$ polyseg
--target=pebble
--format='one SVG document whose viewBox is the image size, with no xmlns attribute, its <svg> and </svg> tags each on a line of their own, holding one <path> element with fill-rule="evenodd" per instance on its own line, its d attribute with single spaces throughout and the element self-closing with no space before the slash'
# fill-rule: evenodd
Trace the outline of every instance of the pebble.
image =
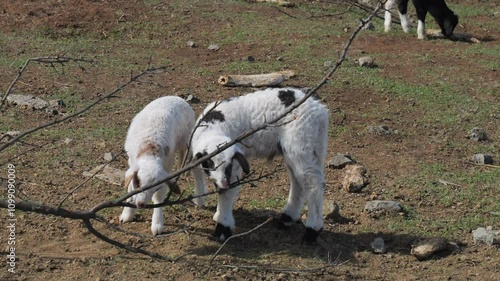
<svg viewBox="0 0 500 281">
<path fill-rule="evenodd" d="M 377 66 L 373 58 L 369 56 L 365 56 L 358 59 L 358 62 L 361 67 L 364 67 L 373 68 Z"/>
<path fill-rule="evenodd" d="M 198 47 L 197 43 L 191 40 L 190 39 L 187 43 L 187 46 L 193 48 L 194 48 Z"/>
<path fill-rule="evenodd" d="M 493 164 L 493 159 L 491 155 L 483 154 L 475 154 L 474 156 L 473 154 L 472 160 L 474 163 L 481 164 Z"/>
<path fill-rule="evenodd" d="M 417 259 L 422 260 L 426 259 L 430 257 L 436 253 L 449 249 L 450 244 L 446 239 L 439 237 L 429 238 L 424 240 L 420 242 L 416 245 L 412 247 L 411 252 Z"/>
<path fill-rule="evenodd" d="M 345 175 L 342 181 L 342 186 L 344 190 L 351 193 L 358 192 L 368 184 L 369 182 L 366 176 L 366 169 L 360 165 L 349 165 L 345 170 Z"/>
<path fill-rule="evenodd" d="M 479 127 L 475 127 L 469 131 L 468 138 L 475 141 L 483 141 L 487 140 L 487 135 L 484 129 Z"/>
<path fill-rule="evenodd" d="M 384 238 L 377 237 L 374 241 L 370 243 L 370 245 L 374 253 L 381 254 L 383 254 L 387 252 L 387 248 L 383 239 Z"/>
<path fill-rule="evenodd" d="M 479 243 L 484 243 L 490 246 L 494 244 L 499 244 L 500 242 L 500 230 L 495 230 L 490 226 L 486 227 L 488 228 L 481 227 L 477 228 L 478 229 L 472 231 L 473 239 L 474 243 L 481 242 Z"/>
<path fill-rule="evenodd" d="M 113 153 L 111 152 L 107 152 L 106 154 L 105 152 L 103 157 L 105 161 L 111 161 L 114 157 Z"/>
<path fill-rule="evenodd" d="M 330 168 L 337 169 L 341 169 L 345 167 L 347 165 L 356 163 L 351 157 L 350 155 L 346 154 L 337 153 L 336 155 L 332 157 L 332 159 L 328 161 L 327 166 Z"/>
<path fill-rule="evenodd" d="M 399 202 L 393 201 L 378 200 L 374 200 L 366 203 L 364 209 L 369 212 L 386 210 L 387 211 L 395 211 L 399 212 L 402 208 Z"/>
<path fill-rule="evenodd" d="M 218 45 L 214 44 L 212 44 L 208 46 L 208 50 L 214 51 L 218 51 L 220 49 Z"/>
<path fill-rule="evenodd" d="M 386 125 L 381 125 L 377 126 L 367 126 L 366 131 L 367 132 L 371 134 L 382 135 L 395 135 L 399 134 L 399 131 L 397 129 L 393 129 Z"/>
</svg>

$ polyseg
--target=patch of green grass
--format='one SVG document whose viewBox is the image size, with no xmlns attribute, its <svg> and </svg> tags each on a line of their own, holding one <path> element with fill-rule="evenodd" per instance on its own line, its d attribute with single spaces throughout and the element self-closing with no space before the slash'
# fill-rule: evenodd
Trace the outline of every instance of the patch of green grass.
<svg viewBox="0 0 500 281">
<path fill-rule="evenodd" d="M 256 209 L 280 209 L 280 210 L 285 206 L 286 202 L 286 198 L 280 197 L 276 198 L 267 198 L 260 200 L 255 200 L 257 199 L 252 200 L 249 202 L 249 206 Z"/>
</svg>

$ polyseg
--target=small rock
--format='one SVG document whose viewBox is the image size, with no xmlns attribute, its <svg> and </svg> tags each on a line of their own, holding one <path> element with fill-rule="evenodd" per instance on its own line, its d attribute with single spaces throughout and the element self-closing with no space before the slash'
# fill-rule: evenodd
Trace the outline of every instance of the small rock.
<svg viewBox="0 0 500 281">
<path fill-rule="evenodd" d="M 488 245 L 499 244 L 500 242 L 500 230 L 493 230 L 491 226 L 490 226 L 486 228 L 482 227 L 478 228 L 477 229 L 472 231 L 474 243 L 480 242 Z"/>
<path fill-rule="evenodd" d="M 358 62 L 361 67 L 364 67 L 373 68 L 377 66 L 375 63 L 373 58 L 369 56 L 365 56 L 358 59 Z"/>
<path fill-rule="evenodd" d="M 331 216 L 333 217 L 338 216 L 340 207 L 339 206 L 335 201 L 326 199 L 323 202 L 323 213 L 328 215 L 325 216 L 327 217 Z"/>
<path fill-rule="evenodd" d="M 411 248 L 411 254 L 415 256 L 418 260 L 423 260 L 428 258 L 436 253 L 444 251 L 449 249 L 449 243 L 446 239 L 439 237 L 432 238 L 426 239 L 420 242 L 416 245 Z"/>
<path fill-rule="evenodd" d="M 383 239 L 379 237 L 377 237 L 374 241 L 370 243 L 370 245 L 374 253 L 381 254 L 382 254 L 386 253 L 387 249 L 385 243 Z"/>
<path fill-rule="evenodd" d="M 372 31 L 375 30 L 375 25 L 370 21 L 366 23 L 362 28 L 362 30 L 368 30 Z"/>
<path fill-rule="evenodd" d="M 324 67 L 329 67 L 327 68 L 333 67 L 334 64 L 333 61 L 325 61 L 324 63 Z"/>
<path fill-rule="evenodd" d="M 114 156 L 115 155 L 111 152 L 107 152 L 106 154 L 105 152 L 103 157 L 105 161 L 109 161 L 108 162 L 113 160 Z"/>
<path fill-rule="evenodd" d="M 66 106 L 66 105 L 63 100 L 59 99 L 52 99 L 54 100 L 49 100 L 48 103 L 48 107 L 61 108 L 67 107 Z"/>
<path fill-rule="evenodd" d="M 87 171 L 83 172 L 83 176 L 87 177 L 91 177 L 92 176 L 97 172 L 99 172 L 94 176 L 99 179 L 115 185 L 121 186 L 124 180 L 124 177 L 125 171 L 120 170 L 109 166 L 100 165 L 89 171 Z"/>
<path fill-rule="evenodd" d="M 475 141 L 483 141 L 487 140 L 487 135 L 484 129 L 483 129 L 479 127 L 474 127 L 469 133 L 468 138 Z"/>
<path fill-rule="evenodd" d="M 255 62 L 255 58 L 253 56 L 249 56 L 245 59 L 250 62 Z"/>
<path fill-rule="evenodd" d="M 474 156 L 473 154 L 472 160 L 474 163 L 481 164 L 493 164 L 493 159 L 491 155 L 483 154 L 475 154 Z"/>
<path fill-rule="evenodd" d="M 46 101 L 40 98 L 30 95 L 14 94 L 10 94 L 12 95 L 7 96 L 7 102 L 10 104 L 18 106 L 23 106 L 31 109 L 42 110 L 48 107 L 49 103 Z"/>
<path fill-rule="evenodd" d="M 70 144 L 73 140 L 74 139 L 68 138 L 64 138 L 66 139 L 62 142 L 66 145 Z"/>
<path fill-rule="evenodd" d="M 284 58 L 280 56 L 279 56 L 275 59 L 278 61 L 284 61 Z"/>
<path fill-rule="evenodd" d="M 218 51 L 220 49 L 218 45 L 214 44 L 212 44 L 208 46 L 208 50 L 214 51 Z"/>
<path fill-rule="evenodd" d="M 380 211 L 393 211 L 397 212 L 401 211 L 402 208 L 399 202 L 394 201 L 376 200 L 372 200 L 374 201 L 370 201 L 365 204 L 365 211 L 369 212 Z"/>
<path fill-rule="evenodd" d="M 330 168 L 337 169 L 341 169 L 345 167 L 347 165 L 356 163 L 351 157 L 350 155 L 346 154 L 337 153 L 329 162 L 328 160 L 327 166 Z"/>
<path fill-rule="evenodd" d="M 371 134 L 382 135 L 395 135 L 399 134 L 399 131 L 391 128 L 386 125 L 380 125 L 378 126 L 367 126 L 366 131 L 367 132 Z"/>
<path fill-rule="evenodd" d="M 197 43 L 191 40 L 190 39 L 187 43 L 187 46 L 191 48 L 195 48 L 198 47 Z"/>
<path fill-rule="evenodd" d="M 192 95 L 188 95 L 186 99 L 185 99 L 188 103 L 195 104 L 199 104 L 201 102 L 200 99 L 197 98 Z"/>
<path fill-rule="evenodd" d="M 22 133 L 19 131 L 8 131 L 3 134 L 7 136 L 11 139 L 16 137 Z"/>
<path fill-rule="evenodd" d="M 353 192 L 357 192 L 359 191 L 368 184 L 368 180 L 365 175 L 366 173 L 366 169 L 360 165 L 349 165 L 346 169 L 345 175 L 342 181 L 342 186 L 344 190 L 351 193 Z"/>
</svg>

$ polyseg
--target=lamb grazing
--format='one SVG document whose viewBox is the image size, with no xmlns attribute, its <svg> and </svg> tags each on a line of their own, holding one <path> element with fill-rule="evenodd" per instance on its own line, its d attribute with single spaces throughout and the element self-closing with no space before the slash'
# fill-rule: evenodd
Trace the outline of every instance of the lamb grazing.
<svg viewBox="0 0 500 281">
<path fill-rule="evenodd" d="M 183 159 L 191 133 L 195 123 L 195 114 L 191 106 L 181 98 L 173 96 L 165 96 L 153 101 L 134 117 L 128 130 L 125 147 L 128 157 L 129 168 L 125 174 L 125 185 L 129 192 L 142 187 L 150 185 L 167 177 L 175 161 L 175 153 L 178 152 L 179 158 Z M 163 202 L 167 194 L 167 185 L 164 183 L 146 191 L 135 195 L 128 200 L 129 203 L 134 203 L 138 208 L 142 208 L 152 199 L 155 204 Z M 161 234 L 164 226 L 163 208 L 154 208 L 151 228 L 153 235 Z M 120 222 L 128 222 L 133 220 L 136 209 L 125 207 L 120 217 Z M 196 187 L 205 188 L 203 173 L 200 169 L 192 169 Z M 204 198 L 197 198 L 194 203 L 200 206 L 204 205 Z M 179 189 L 175 184 L 169 183 L 169 187 L 175 192 L 179 193 Z M 206 192 L 201 189 L 195 189 L 195 196 Z"/>
<path fill-rule="evenodd" d="M 205 172 L 215 182 L 219 189 L 227 189 L 219 195 L 217 209 L 213 218 L 217 223 L 215 231 L 215 238 L 222 242 L 231 236 L 235 223 L 232 212 L 234 202 L 237 198 L 240 187 L 228 188 L 231 184 L 241 178 L 242 172 L 249 173 L 251 169 L 246 159 L 255 157 L 271 159 L 278 154 L 283 155 L 290 181 L 290 190 L 287 203 L 281 216 L 281 222 L 287 227 L 300 220 L 302 207 L 307 200 L 308 214 L 306 224 L 306 231 L 303 237 L 304 241 L 315 241 L 323 227 L 322 209 L 325 185 L 324 168 L 327 146 L 328 122 L 328 109 L 316 99 L 310 98 L 277 124 L 254 134 L 202 163 Z M 200 125 L 193 134 L 192 146 L 194 158 L 198 159 L 216 150 L 222 145 L 234 139 L 244 132 L 261 125 L 275 118 L 305 96 L 304 91 L 292 88 L 274 89 L 270 88 L 223 101 L 214 108 L 214 103 L 208 105 L 199 119 Z"/>
<path fill-rule="evenodd" d="M 458 16 L 453 11 L 449 9 L 444 0 L 413 0 L 413 3 L 416 9 L 418 19 L 417 34 L 419 39 L 426 39 L 425 20 L 428 11 L 433 16 L 440 27 L 441 31 L 444 36 L 451 36 L 458 22 Z M 384 24 L 386 33 L 390 30 L 391 20 L 391 15 L 390 11 L 395 3 L 397 1 L 401 24 L 405 32 L 409 32 L 410 28 L 410 25 L 407 13 L 408 0 L 388 0 L 385 4 L 385 20 Z"/>
</svg>

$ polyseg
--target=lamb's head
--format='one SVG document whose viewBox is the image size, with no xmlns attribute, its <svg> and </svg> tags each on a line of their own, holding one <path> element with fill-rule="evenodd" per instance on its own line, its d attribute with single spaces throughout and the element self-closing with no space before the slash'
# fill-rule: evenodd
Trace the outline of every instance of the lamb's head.
<svg viewBox="0 0 500 281">
<path fill-rule="evenodd" d="M 148 186 L 167 178 L 169 175 L 163 168 L 147 167 L 141 166 L 141 168 L 136 170 L 136 169 L 129 168 L 126 173 L 125 178 L 125 187 L 129 187 L 128 191 L 134 190 Z M 172 192 L 176 193 L 180 193 L 178 186 L 172 181 L 167 182 L 159 184 L 147 190 L 137 194 L 133 196 L 133 203 L 139 208 L 143 208 L 147 203 L 151 201 L 154 194 L 156 192 L 160 189 L 168 186 Z"/>
<path fill-rule="evenodd" d="M 439 22 L 439 25 L 444 36 L 450 36 L 452 35 L 454 30 L 458 23 L 458 16 L 453 12 L 452 12 L 445 17 L 444 18 L 442 22 Z"/>
<path fill-rule="evenodd" d="M 205 161 L 201 165 L 205 173 L 213 180 L 220 189 L 227 189 L 230 184 L 241 178 L 242 172 L 246 173 L 250 172 L 249 164 L 240 149 L 234 145 Z M 215 151 L 224 144 L 228 143 L 231 139 L 224 137 L 211 137 L 203 139 L 203 145 L 194 151 L 195 160 L 199 159 Z"/>
</svg>

